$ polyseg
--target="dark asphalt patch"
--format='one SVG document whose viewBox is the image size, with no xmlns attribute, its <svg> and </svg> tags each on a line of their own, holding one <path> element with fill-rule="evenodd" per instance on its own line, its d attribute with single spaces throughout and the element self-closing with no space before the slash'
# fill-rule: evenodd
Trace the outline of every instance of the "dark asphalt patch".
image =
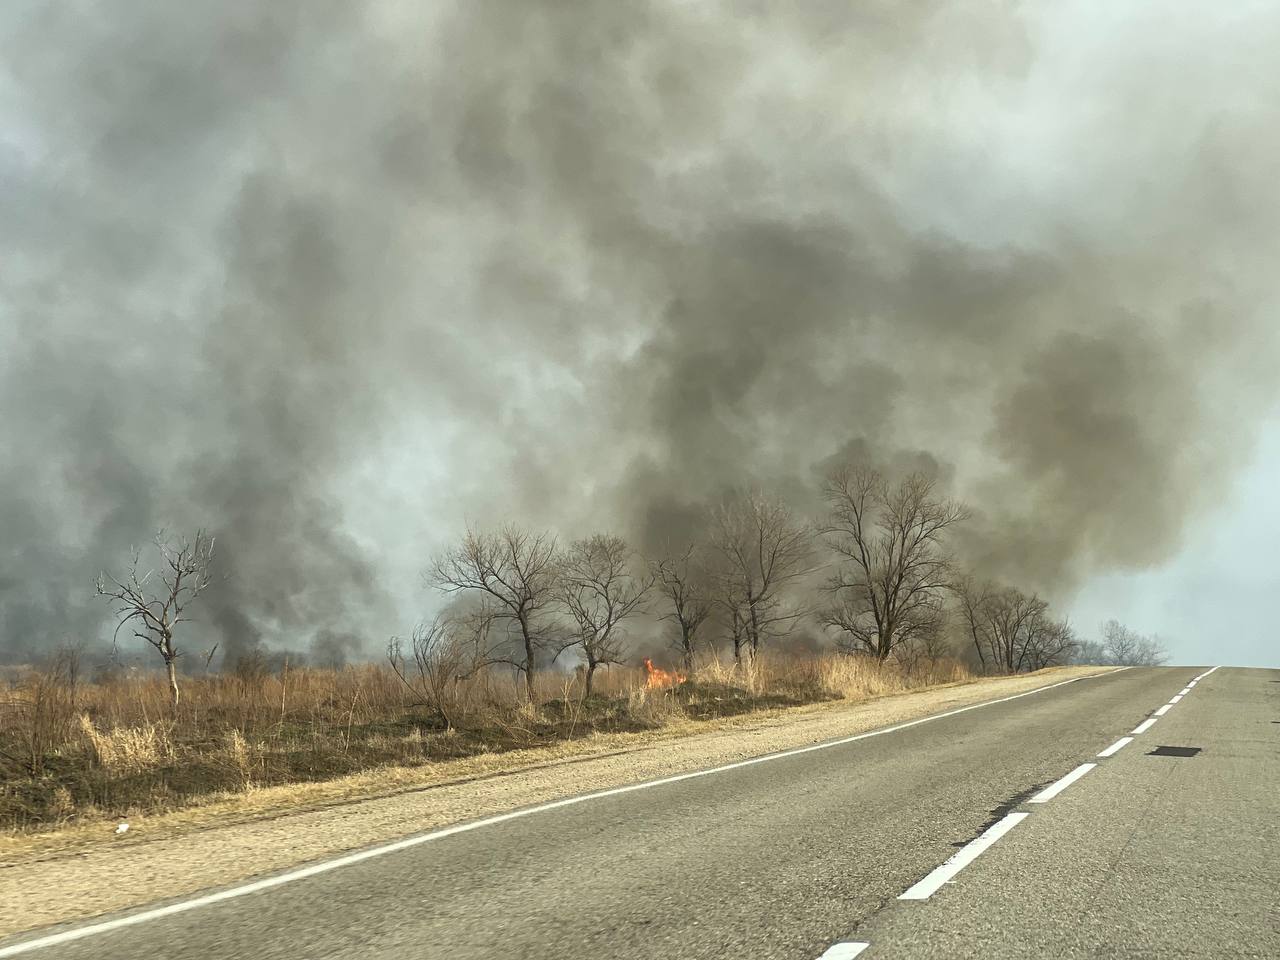
<svg viewBox="0 0 1280 960">
<path fill-rule="evenodd" d="M 1199 747 L 1188 747 L 1160 745 L 1153 750 L 1148 752 L 1148 756 L 1190 757 L 1194 757 L 1203 749 Z"/>
</svg>

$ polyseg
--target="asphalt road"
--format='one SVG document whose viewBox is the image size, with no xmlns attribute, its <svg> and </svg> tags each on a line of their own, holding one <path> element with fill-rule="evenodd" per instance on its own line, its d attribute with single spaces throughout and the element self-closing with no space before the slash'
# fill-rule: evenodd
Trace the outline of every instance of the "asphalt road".
<svg viewBox="0 0 1280 960">
<path fill-rule="evenodd" d="M 373 857 L 288 883 L 27 952 L 32 958 L 451 958 L 655 958 L 1041 957 L 1280 957 L 1280 671 L 1220 669 L 1206 676 L 1143 733 L 1130 733 L 1206 668 L 1133 669 L 1082 681 L 857 741 L 537 812 Z M 904 891 L 930 886 L 936 869 L 955 854 L 966 861 L 992 825 L 1002 836 L 925 899 L 899 900 Z M 1044 803 L 1034 798 L 1086 762 L 1097 764 Z M 1201 747 L 1194 757 L 1152 756 L 1159 745 Z M 1104 759 L 1096 754 L 1129 734 L 1134 740 Z"/>
</svg>

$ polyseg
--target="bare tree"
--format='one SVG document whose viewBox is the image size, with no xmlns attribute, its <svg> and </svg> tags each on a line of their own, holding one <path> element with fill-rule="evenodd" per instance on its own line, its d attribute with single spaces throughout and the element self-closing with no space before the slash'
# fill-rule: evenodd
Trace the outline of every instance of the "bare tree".
<svg viewBox="0 0 1280 960">
<path fill-rule="evenodd" d="M 802 615 L 803 611 L 785 603 L 786 588 L 810 572 L 811 534 L 809 527 L 794 518 L 789 508 L 779 500 L 752 493 L 733 497 L 712 511 L 712 543 L 721 561 L 720 580 L 721 601 L 734 623 L 735 657 L 739 659 L 744 645 L 753 658 L 764 640 L 785 630 Z"/>
<path fill-rule="evenodd" d="M 1078 642 L 1071 661 L 1077 664 L 1104 664 L 1108 662 L 1104 644 L 1099 641 L 1083 640 Z"/>
<path fill-rule="evenodd" d="M 496 533 L 484 533 L 468 530 L 461 543 L 435 559 L 427 575 L 427 580 L 447 593 L 473 592 L 487 598 L 495 621 L 505 621 L 508 628 L 515 627 L 524 656 L 512 664 L 524 675 L 529 702 L 535 700 L 534 679 L 538 653 L 550 644 L 549 629 L 543 618 L 556 599 L 559 585 L 556 540 L 549 532 L 536 533 L 508 524 Z"/>
<path fill-rule="evenodd" d="M 640 577 L 633 572 L 634 558 L 626 541 L 617 536 L 598 534 L 572 543 L 560 559 L 560 600 L 573 625 L 571 637 L 563 645 L 561 651 L 577 646 L 585 659 L 584 698 L 591 695 L 595 672 L 601 665 L 622 663 L 624 637 L 620 627 L 624 621 L 639 612 L 654 581 L 652 576 Z"/>
<path fill-rule="evenodd" d="M 947 530 L 968 517 L 966 509 L 956 501 L 935 497 L 933 479 L 915 473 L 893 488 L 873 470 L 842 468 L 830 475 L 823 492 L 831 512 L 821 532 L 841 562 L 826 587 L 833 601 L 824 613 L 823 622 L 841 632 L 837 644 L 845 649 L 865 650 L 884 662 L 897 646 L 938 631 L 943 615 L 943 595 L 951 580 L 952 562 L 944 550 L 943 539 Z"/>
<path fill-rule="evenodd" d="M 952 588 L 958 599 L 960 614 L 968 638 L 973 644 L 983 673 L 987 671 L 987 650 L 991 649 L 987 615 L 993 591 L 992 585 L 988 582 L 978 584 L 971 577 L 965 576 L 952 584 Z"/>
<path fill-rule="evenodd" d="M 214 539 L 201 529 L 192 537 L 169 538 L 161 530 L 153 540 L 163 562 L 159 570 L 140 573 L 141 553 L 134 549 L 130 573 L 124 581 L 102 573 L 96 583 L 97 594 L 118 603 L 116 636 L 126 624 L 131 624 L 134 636 L 145 641 L 161 655 L 167 671 L 173 707 L 177 707 L 180 696 L 175 664 L 182 654 L 173 641 L 177 625 L 190 619 L 184 615 L 190 605 L 212 582 L 211 570 L 214 553 Z"/>
<path fill-rule="evenodd" d="M 732 582 L 722 577 L 716 600 L 724 615 L 735 663 L 741 665 L 744 649 L 750 650 L 748 636 L 749 604 L 743 595 Z"/>
<path fill-rule="evenodd" d="M 694 666 L 695 643 L 698 633 L 714 608 L 711 590 L 705 573 L 695 561 L 695 545 L 691 545 L 679 555 L 670 554 L 650 564 L 659 589 L 667 601 L 669 611 L 661 619 L 672 624 L 675 629 L 675 643 L 681 654 L 686 672 L 692 671 Z"/>
<path fill-rule="evenodd" d="M 1025 668 L 1032 671 L 1071 662 L 1080 643 L 1068 619 L 1056 620 L 1045 618 L 1034 624 L 1029 640 L 1025 661 Z"/>
<path fill-rule="evenodd" d="M 1021 671 L 1026 664 L 1037 624 L 1044 619 L 1048 606 L 1046 601 L 1034 594 L 1028 595 L 1014 588 L 1007 588 L 994 594 L 988 602 L 987 612 L 989 651 L 992 663 L 999 668 L 1010 673 Z"/>
<path fill-rule="evenodd" d="M 1102 647 L 1106 663 L 1122 666 L 1159 666 L 1167 660 L 1167 656 L 1158 637 L 1152 636 L 1144 636 L 1113 619 L 1106 622 L 1102 627 L 1103 640 Z"/>
<path fill-rule="evenodd" d="M 1067 620 L 1055 620 L 1049 616 L 1047 602 L 1035 594 L 1028 595 L 1015 588 L 998 588 L 990 584 L 976 586 L 970 581 L 963 581 L 956 586 L 962 617 L 984 667 L 1012 673 L 1067 663 L 1075 657 L 1079 646 L 1078 638 Z"/>
</svg>

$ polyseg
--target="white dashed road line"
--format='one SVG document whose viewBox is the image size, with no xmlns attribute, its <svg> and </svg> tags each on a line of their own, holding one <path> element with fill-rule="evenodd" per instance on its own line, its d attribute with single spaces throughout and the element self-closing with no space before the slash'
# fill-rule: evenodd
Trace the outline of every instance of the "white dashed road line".
<svg viewBox="0 0 1280 960">
<path fill-rule="evenodd" d="M 1025 812 L 1015 812 L 1007 815 L 929 874 L 898 897 L 901 900 L 923 900 L 928 898 L 963 869 L 996 841 L 1030 814 Z"/>
<path fill-rule="evenodd" d="M 899 900 L 925 900 L 947 883 L 991 845 L 1030 814 L 1026 812 L 1014 812 L 1007 815 L 912 887 L 899 896 Z M 1136 727 L 1130 735 L 1121 738 L 1096 755 L 1099 759 L 1111 757 L 1133 741 L 1135 736 L 1145 733 L 1165 714 L 1194 688 L 1198 682 L 1217 670 L 1216 666 L 1189 682 L 1183 690 Z M 1091 762 L 1082 764 L 1028 801 L 1037 804 L 1047 802 L 1099 765 Z M 839 953 L 831 952 L 850 945 L 836 944 L 818 960 L 840 960 L 845 957 L 857 956 L 866 945 L 855 944 L 859 949 L 853 953 Z"/>
<path fill-rule="evenodd" d="M 817 960 L 851 960 L 863 952 L 870 944 L 865 942 L 839 942 L 834 944 L 820 956 Z"/>
<path fill-rule="evenodd" d="M 1029 803 L 1043 803 L 1057 795 L 1097 766 L 1097 763 L 1086 763 L 1081 765 L 1032 798 Z"/>
<path fill-rule="evenodd" d="M 1133 741 L 1133 736 L 1127 736 L 1121 738 L 1103 751 L 1097 754 L 1097 757 L 1104 758 L 1112 756 L 1125 746 Z"/>
</svg>

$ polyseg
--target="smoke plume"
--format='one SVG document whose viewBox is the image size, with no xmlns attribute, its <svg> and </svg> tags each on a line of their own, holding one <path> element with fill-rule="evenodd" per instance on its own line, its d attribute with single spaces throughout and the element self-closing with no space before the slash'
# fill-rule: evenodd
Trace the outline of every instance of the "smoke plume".
<svg viewBox="0 0 1280 960">
<path fill-rule="evenodd" d="M 548 524 L 570 535 L 612 528 L 651 550 L 697 526 L 706 501 L 734 485 L 759 484 L 808 506 L 821 467 L 840 457 L 936 471 L 976 512 L 961 549 L 979 570 L 1063 597 L 1091 573 L 1165 561 L 1242 465 L 1272 395 L 1277 342 L 1268 314 L 1279 224 L 1270 197 L 1277 155 L 1274 9 L 1196 7 L 1171 18 L 1145 4 L 888 3 L 348 2 L 45 4 L 19 0 L 0 13 L 0 304 L 0 657 L 22 660 L 65 639 L 105 635 L 91 579 L 161 527 L 214 532 L 223 579 L 207 594 L 199 637 L 227 652 L 308 646 L 335 661 L 398 629 L 426 604 L 416 574 L 464 521 Z"/>
</svg>

